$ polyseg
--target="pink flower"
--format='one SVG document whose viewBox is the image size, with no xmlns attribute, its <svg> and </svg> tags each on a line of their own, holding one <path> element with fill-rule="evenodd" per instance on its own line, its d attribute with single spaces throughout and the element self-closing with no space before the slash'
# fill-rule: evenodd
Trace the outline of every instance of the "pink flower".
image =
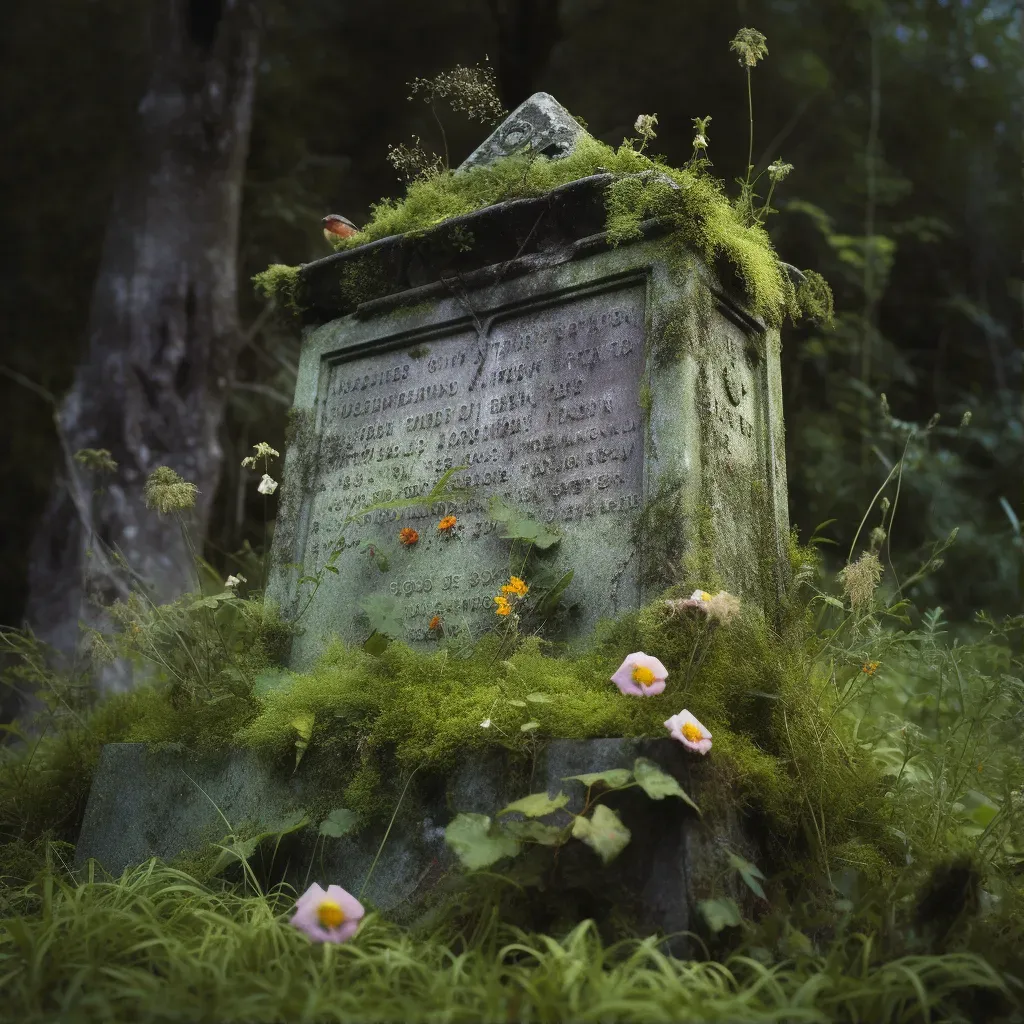
<svg viewBox="0 0 1024 1024">
<path fill-rule="evenodd" d="M 688 710 L 684 709 L 679 713 L 672 716 L 664 722 L 665 727 L 669 729 L 671 736 L 684 744 L 688 749 L 704 755 L 712 748 L 712 735 Z"/>
<path fill-rule="evenodd" d="M 366 911 L 356 898 L 339 886 L 331 884 L 326 891 L 317 883 L 313 883 L 305 893 L 298 899 L 291 923 L 305 932 L 314 941 L 339 943 L 347 941 L 354 935 Z"/>
<path fill-rule="evenodd" d="M 636 652 L 628 655 L 611 679 L 624 695 L 651 696 L 659 694 L 665 690 L 665 682 L 668 672 L 664 665 L 656 658 L 641 652 Z"/>
</svg>

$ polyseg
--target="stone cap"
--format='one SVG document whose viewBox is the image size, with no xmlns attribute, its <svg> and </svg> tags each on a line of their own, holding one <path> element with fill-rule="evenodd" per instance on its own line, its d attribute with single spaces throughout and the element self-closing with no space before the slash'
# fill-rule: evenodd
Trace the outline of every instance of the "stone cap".
<svg viewBox="0 0 1024 1024">
<path fill-rule="evenodd" d="M 489 164 L 529 147 L 531 152 L 557 160 L 569 155 L 579 138 L 587 134 L 583 128 L 562 105 L 546 92 L 537 92 L 515 109 L 458 167 L 458 171 Z"/>
</svg>

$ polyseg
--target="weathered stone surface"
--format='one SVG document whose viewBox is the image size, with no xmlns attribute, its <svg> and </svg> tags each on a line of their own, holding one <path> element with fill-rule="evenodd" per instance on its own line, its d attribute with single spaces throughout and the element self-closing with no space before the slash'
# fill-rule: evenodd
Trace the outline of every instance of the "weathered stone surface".
<svg viewBox="0 0 1024 1024">
<path fill-rule="evenodd" d="M 529 97 L 459 166 L 460 170 L 491 163 L 501 158 L 526 150 L 553 159 L 568 156 L 577 140 L 586 133 L 573 116 L 548 93 L 538 92 Z"/>
<path fill-rule="evenodd" d="M 112 744 L 104 747 L 91 792 L 76 853 L 77 866 L 93 858 L 114 875 L 155 855 L 166 860 L 221 838 L 227 833 L 221 814 L 236 828 L 248 823 L 269 824 L 305 809 L 308 796 L 300 776 L 287 780 L 272 773 L 253 755 L 242 750 L 199 761 L 180 750 L 147 751 L 144 744 Z M 632 833 L 632 841 L 610 865 L 602 867 L 596 855 L 572 839 L 565 852 L 609 893 L 622 893 L 645 934 L 670 933 L 693 927 L 696 902 L 711 895 L 711 877 L 726 878 L 724 847 L 758 862 L 758 848 L 734 814 L 712 832 L 685 803 L 673 797 L 654 802 L 637 788 L 609 795 L 604 801 L 615 810 Z M 408 799 L 417 812 L 397 819 L 364 893 L 367 901 L 402 918 L 410 915 L 432 881 L 456 864 L 443 839 L 443 828 L 458 812 L 493 814 L 526 792 L 512 790 L 506 755 L 498 749 L 468 755 L 449 780 L 413 783 Z M 674 777 L 700 806 L 710 766 L 669 739 L 607 739 L 550 741 L 537 760 L 533 789 L 569 795 L 569 810 L 577 814 L 583 807 L 585 787 L 563 777 L 619 767 L 632 768 L 637 757 L 648 757 Z M 315 847 L 307 843 L 305 858 L 293 859 L 283 877 L 301 890 L 310 879 L 360 893 L 384 835 L 383 826 L 350 836 L 324 839 Z M 727 879 L 724 889 L 742 902 L 750 898 Z M 681 954 L 686 945 L 676 942 L 669 947 Z"/>
<path fill-rule="evenodd" d="M 308 587 L 296 581 L 323 565 L 339 535 L 346 538 L 337 576 L 326 576 L 293 649 L 291 665 L 304 668 L 332 632 L 358 644 L 370 634 L 360 601 L 390 602 L 398 638 L 415 646 L 432 643 L 431 619 L 475 633 L 495 623 L 493 597 L 510 573 L 508 542 L 486 512 L 493 494 L 557 529 L 562 536 L 553 565 L 576 573 L 563 599 L 572 611 L 563 635 L 585 637 L 598 620 L 632 609 L 673 581 L 703 586 L 705 577 L 683 571 L 683 555 L 719 575 L 731 591 L 769 611 L 782 583 L 787 519 L 778 335 L 750 316 L 701 262 L 667 247 L 663 225 L 648 222 L 635 243 L 611 248 L 604 239 L 604 192 L 612 176 L 597 174 L 535 199 L 509 202 L 456 219 L 415 238 L 387 238 L 304 267 L 302 279 L 311 303 L 295 398 L 297 432 L 287 456 L 269 592 L 288 616 L 304 607 Z M 377 501 L 426 495 L 447 469 L 466 466 L 451 482 L 475 488 L 470 501 L 375 512 L 349 524 L 344 520 Z M 436 525 L 449 512 L 459 520 L 453 536 L 441 536 Z M 389 570 L 381 574 L 364 545 L 389 555 Z M 420 534 L 412 549 L 397 543 L 403 526 Z"/>
</svg>

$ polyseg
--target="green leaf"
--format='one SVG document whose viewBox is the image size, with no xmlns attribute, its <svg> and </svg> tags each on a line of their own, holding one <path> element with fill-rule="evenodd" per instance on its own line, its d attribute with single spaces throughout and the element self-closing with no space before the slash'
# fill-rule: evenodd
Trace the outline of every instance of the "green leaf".
<svg viewBox="0 0 1024 1024">
<path fill-rule="evenodd" d="M 260 840 L 255 837 L 242 842 L 234 837 L 230 837 L 227 841 L 229 845 L 225 846 L 218 844 L 220 852 L 210 869 L 210 875 L 219 875 L 225 868 L 236 862 L 247 862 L 252 856 Z"/>
<path fill-rule="evenodd" d="M 588 787 L 600 782 L 611 788 L 618 788 L 626 785 L 633 779 L 633 774 L 629 769 L 617 768 L 600 772 L 564 777 L 561 781 L 578 780 Z"/>
<path fill-rule="evenodd" d="M 502 828 L 506 834 L 519 841 L 532 842 L 547 846 L 558 846 L 567 841 L 571 834 L 572 826 L 566 825 L 561 827 L 547 824 L 537 821 L 508 821 L 502 823 Z"/>
<path fill-rule="evenodd" d="M 331 572 L 334 574 L 338 574 L 339 570 L 336 566 L 329 562 L 323 566 L 324 570 Z"/>
<path fill-rule="evenodd" d="M 509 699 L 508 702 L 510 705 L 518 707 L 527 707 L 526 702 L 521 700 L 515 699 Z"/>
<path fill-rule="evenodd" d="M 336 808 L 330 812 L 318 828 L 320 836 L 339 837 L 345 835 L 353 829 L 358 820 L 358 816 L 355 812 L 345 808 Z"/>
<path fill-rule="evenodd" d="M 541 817 L 564 807 L 568 802 L 568 796 L 560 792 L 556 798 L 550 798 L 546 792 L 532 794 L 511 803 L 497 813 L 498 817 L 509 813 L 518 812 L 532 818 Z"/>
<path fill-rule="evenodd" d="M 295 742 L 296 756 L 295 767 L 296 771 L 310 741 L 315 718 L 313 713 L 304 713 L 293 719 L 289 724 L 296 729 L 298 736 Z"/>
<path fill-rule="evenodd" d="M 488 513 L 491 519 L 505 527 L 502 539 L 523 540 L 542 550 L 553 546 L 561 540 L 560 536 L 529 516 L 514 509 L 508 505 L 498 496 L 494 495 L 491 499 Z"/>
<path fill-rule="evenodd" d="M 736 854 L 729 852 L 728 857 L 731 867 L 738 872 L 745 883 L 760 899 L 767 899 L 759 880 L 765 880 L 765 876 L 755 865 Z"/>
<path fill-rule="evenodd" d="M 574 570 L 569 570 L 543 595 L 537 603 L 537 611 L 545 615 L 550 614 L 557 605 L 562 595 L 572 581 L 574 574 Z"/>
<path fill-rule="evenodd" d="M 836 598 L 826 594 L 819 594 L 818 597 L 823 601 L 828 604 L 841 610 L 845 611 L 845 605 Z"/>
<path fill-rule="evenodd" d="M 572 835 L 581 840 L 597 852 L 605 864 L 613 860 L 630 841 L 632 835 L 614 812 L 603 804 L 599 804 L 595 809 L 591 818 L 577 817 L 572 825 Z"/>
<path fill-rule="evenodd" d="M 741 926 L 742 918 L 735 902 L 730 898 L 703 900 L 698 904 L 698 908 L 712 932 L 717 934 L 727 927 Z"/>
<path fill-rule="evenodd" d="M 372 631 L 383 634 L 393 639 L 401 637 L 402 629 L 397 606 L 393 597 L 380 594 L 374 594 L 361 601 L 359 606 L 369 622 Z"/>
<path fill-rule="evenodd" d="M 391 641 L 389 637 L 381 633 L 375 631 L 363 644 L 363 650 L 375 657 L 380 657 L 388 647 Z"/>
<path fill-rule="evenodd" d="M 547 694 L 539 692 L 527 694 L 526 696 L 526 700 L 534 703 L 548 703 L 552 701 L 552 698 Z"/>
<path fill-rule="evenodd" d="M 445 829 L 445 842 L 455 853 L 465 868 L 475 870 L 486 868 L 506 857 L 513 857 L 520 852 L 520 843 L 509 835 L 493 830 L 490 817 L 480 814 L 459 813 Z"/>
<path fill-rule="evenodd" d="M 643 758 L 637 758 L 634 765 L 635 780 L 650 798 L 660 800 L 667 796 L 676 796 L 680 798 L 700 814 L 700 809 L 681 787 L 675 778 L 665 772 L 651 760 Z"/>
<path fill-rule="evenodd" d="M 527 732 L 532 731 L 539 728 L 540 722 L 533 720 L 535 721 L 530 721 L 520 726 L 520 732 Z"/>
</svg>

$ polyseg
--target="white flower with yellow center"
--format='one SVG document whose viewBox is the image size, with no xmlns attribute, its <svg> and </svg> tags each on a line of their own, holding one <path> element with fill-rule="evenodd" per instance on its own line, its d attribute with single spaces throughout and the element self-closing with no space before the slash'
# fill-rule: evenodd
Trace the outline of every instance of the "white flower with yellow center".
<svg viewBox="0 0 1024 1024">
<path fill-rule="evenodd" d="M 665 688 L 668 671 L 658 659 L 643 652 L 635 652 L 627 656 L 616 672 L 610 678 L 624 695 L 652 696 L 662 693 Z"/>
<path fill-rule="evenodd" d="M 671 716 L 664 724 L 673 738 L 678 740 L 690 750 L 705 755 L 712 748 L 712 738 L 710 733 L 688 710 L 684 709 L 679 713 Z"/>
<path fill-rule="evenodd" d="M 366 911 L 357 899 L 340 886 L 330 885 L 326 891 L 316 882 L 297 901 L 291 923 L 305 932 L 315 941 L 326 942 L 345 942 L 355 934 Z"/>
</svg>

